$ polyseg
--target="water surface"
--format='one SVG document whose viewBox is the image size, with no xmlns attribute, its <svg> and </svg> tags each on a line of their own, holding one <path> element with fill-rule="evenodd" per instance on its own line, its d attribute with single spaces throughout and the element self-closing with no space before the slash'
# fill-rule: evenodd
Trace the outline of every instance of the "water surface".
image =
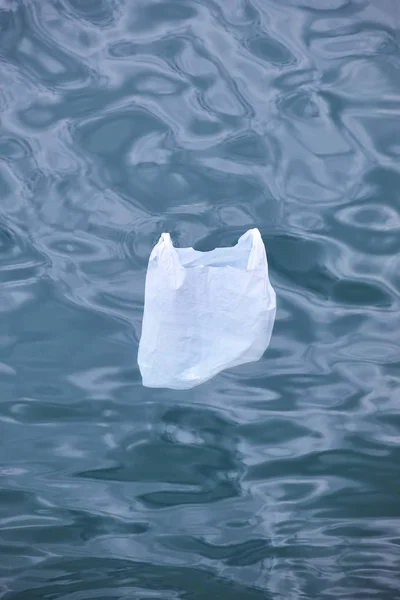
<svg viewBox="0 0 400 600">
<path fill-rule="evenodd" d="M 0 12 L 0 353 L 0 596 L 6 600 L 170 599 L 201 600 L 394 599 L 400 596 L 400 409 L 399 289 L 400 285 L 400 4 L 387 0 L 2 0 Z M 224 373 L 198 388 L 183 392 L 143 389 L 136 359 L 143 307 L 144 280 L 149 252 L 162 231 L 170 231 L 175 244 L 205 250 L 231 243 L 250 227 L 260 228 L 266 247 L 279 306 L 271 345 L 261 361 Z"/>
</svg>

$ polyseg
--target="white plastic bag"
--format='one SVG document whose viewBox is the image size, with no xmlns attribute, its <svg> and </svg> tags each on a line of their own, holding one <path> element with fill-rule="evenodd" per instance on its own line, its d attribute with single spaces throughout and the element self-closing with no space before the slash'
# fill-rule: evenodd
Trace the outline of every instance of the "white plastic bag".
<svg viewBox="0 0 400 600">
<path fill-rule="evenodd" d="M 270 342 L 276 312 L 276 297 L 268 277 L 268 267 L 265 249 L 259 230 L 254 228 L 243 235 L 234 247 L 218 248 L 209 252 L 202 252 L 189 248 L 174 248 L 169 233 L 163 233 L 150 256 L 146 280 L 144 313 L 138 360 L 144 386 L 178 389 L 187 389 L 205 382 L 224 369 L 260 359 Z"/>
</svg>

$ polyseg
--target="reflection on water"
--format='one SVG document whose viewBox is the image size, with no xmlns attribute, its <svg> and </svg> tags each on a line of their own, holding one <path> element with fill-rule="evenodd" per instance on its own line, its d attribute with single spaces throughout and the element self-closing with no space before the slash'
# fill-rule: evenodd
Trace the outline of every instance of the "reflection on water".
<svg viewBox="0 0 400 600">
<path fill-rule="evenodd" d="M 400 270 L 400 110 L 399 6 L 392 0 L 136 0 L 46 0 L 2 0 L 0 4 L 0 172 L 1 440 L 1 594 L 6 600 L 114 598 L 334 599 L 375 598 L 393 600 L 398 593 L 400 560 L 399 447 L 400 347 L 398 342 Z M 226 372 L 198 388 L 180 392 L 142 388 L 136 359 L 143 307 L 144 280 L 149 253 L 162 231 L 170 231 L 175 244 L 205 250 L 233 242 L 254 225 L 263 233 L 279 307 L 271 345 L 261 361 Z"/>
</svg>

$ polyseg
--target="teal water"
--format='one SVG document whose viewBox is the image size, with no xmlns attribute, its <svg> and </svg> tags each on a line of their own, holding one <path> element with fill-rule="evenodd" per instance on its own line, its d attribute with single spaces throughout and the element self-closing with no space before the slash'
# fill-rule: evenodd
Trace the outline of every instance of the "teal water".
<svg viewBox="0 0 400 600">
<path fill-rule="evenodd" d="M 393 600 L 400 597 L 400 33 L 400 3 L 388 0 L 0 0 L 0 597 L 6 600 L 162 600 L 360 599 Z M 170 231 L 175 244 L 204 250 L 234 242 L 247 228 L 259 227 L 266 246 L 279 305 L 271 344 L 262 361 L 226 372 L 200 387 L 184 392 L 143 389 L 136 360 L 143 308 L 144 280 L 149 252 L 162 231 Z"/>
</svg>

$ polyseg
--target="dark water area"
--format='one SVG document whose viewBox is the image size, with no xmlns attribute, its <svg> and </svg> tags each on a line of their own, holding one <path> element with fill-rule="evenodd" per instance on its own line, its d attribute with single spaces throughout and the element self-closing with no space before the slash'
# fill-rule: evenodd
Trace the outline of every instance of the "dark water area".
<svg viewBox="0 0 400 600">
<path fill-rule="evenodd" d="M 358 599 L 395 600 L 400 592 L 400 2 L 390 0 L 0 0 L 0 597 L 5 600 L 165 600 Z M 137 363 L 147 259 L 161 232 L 170 231 L 175 244 L 204 250 L 231 243 L 251 227 L 261 229 L 279 305 L 271 344 L 261 361 L 222 373 L 207 383 L 188 391 L 143 388 Z"/>
</svg>

